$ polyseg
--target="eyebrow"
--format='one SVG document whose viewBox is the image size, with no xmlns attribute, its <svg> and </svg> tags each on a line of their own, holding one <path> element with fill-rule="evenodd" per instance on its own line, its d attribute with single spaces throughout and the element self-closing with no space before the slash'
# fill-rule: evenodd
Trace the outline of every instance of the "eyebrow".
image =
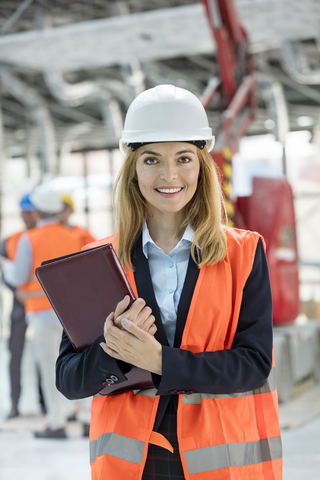
<svg viewBox="0 0 320 480">
<path fill-rule="evenodd" d="M 196 153 L 196 152 L 189 150 L 184 150 L 177 152 L 176 155 L 184 154 L 185 153 L 190 153 L 195 155 Z"/>
<path fill-rule="evenodd" d="M 140 156 L 147 154 L 151 155 L 160 156 L 161 156 L 161 154 L 151 151 L 147 150 L 149 151 L 145 151 L 140 154 Z"/>
<path fill-rule="evenodd" d="M 143 152 L 139 155 L 141 156 L 146 154 L 150 155 L 154 155 L 160 157 L 161 155 L 161 154 L 148 150 Z M 195 155 L 196 153 L 190 150 L 181 150 L 183 151 L 176 152 L 175 155 L 179 155 L 187 153 L 190 153 Z"/>
</svg>

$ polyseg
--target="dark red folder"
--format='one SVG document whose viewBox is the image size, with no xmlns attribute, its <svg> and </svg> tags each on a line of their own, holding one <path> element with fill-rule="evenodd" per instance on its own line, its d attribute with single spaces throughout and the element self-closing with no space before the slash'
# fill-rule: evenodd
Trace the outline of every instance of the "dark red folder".
<svg viewBox="0 0 320 480">
<path fill-rule="evenodd" d="M 125 295 L 129 295 L 131 300 L 130 304 L 135 300 L 135 296 L 125 275 L 121 265 L 111 243 L 74 253 L 69 255 L 58 257 L 42 262 L 41 266 L 36 269 L 36 276 L 60 321 L 75 350 L 82 351 L 93 343 L 103 332 L 103 327 L 106 317 L 115 309 L 118 302 L 123 299 Z M 125 375 L 128 380 L 118 385 L 114 384 L 103 388 L 100 394 L 107 395 L 135 389 L 149 388 L 153 386 L 150 372 L 132 366 L 131 371 Z"/>
</svg>

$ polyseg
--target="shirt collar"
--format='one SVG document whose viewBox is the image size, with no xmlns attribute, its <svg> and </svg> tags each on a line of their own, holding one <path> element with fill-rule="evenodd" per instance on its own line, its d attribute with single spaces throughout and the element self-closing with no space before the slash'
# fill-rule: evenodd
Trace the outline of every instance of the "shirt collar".
<svg viewBox="0 0 320 480">
<path fill-rule="evenodd" d="M 49 217 L 42 219 L 41 219 L 37 222 L 36 227 L 40 227 L 40 228 L 46 225 L 50 224 L 54 224 L 58 223 L 56 217 L 54 216 L 50 217 Z"/>
<path fill-rule="evenodd" d="M 142 233 L 142 244 L 143 252 L 146 258 L 148 258 L 148 245 L 154 244 L 159 249 L 151 237 L 147 226 L 147 222 L 145 220 L 144 223 Z M 179 244 L 184 241 L 185 242 L 192 243 L 194 232 L 191 226 L 188 224 L 180 241 L 178 244 Z"/>
</svg>

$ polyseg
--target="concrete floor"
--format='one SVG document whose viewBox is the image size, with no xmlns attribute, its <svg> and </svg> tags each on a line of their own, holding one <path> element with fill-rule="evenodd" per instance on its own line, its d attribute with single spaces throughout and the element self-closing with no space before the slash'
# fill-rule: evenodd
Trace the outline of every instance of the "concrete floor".
<svg viewBox="0 0 320 480">
<path fill-rule="evenodd" d="M 8 354 L 5 342 L 0 339 L 0 480 L 35 480 L 89 480 L 90 476 L 88 439 L 82 436 L 81 425 L 76 422 L 69 422 L 67 430 L 68 436 L 67 440 L 43 440 L 34 438 L 32 431 L 41 429 L 44 421 L 43 417 L 39 412 L 30 344 L 27 342 L 24 354 L 22 371 L 23 377 L 21 403 L 21 416 L 7 421 L 6 416 L 10 408 L 8 376 Z M 284 456 L 284 471 L 283 480 L 300 480 L 304 478 L 311 480 L 320 480 L 320 386 L 318 385 L 305 392 L 286 404 L 280 406 L 280 418 L 282 433 Z"/>
</svg>

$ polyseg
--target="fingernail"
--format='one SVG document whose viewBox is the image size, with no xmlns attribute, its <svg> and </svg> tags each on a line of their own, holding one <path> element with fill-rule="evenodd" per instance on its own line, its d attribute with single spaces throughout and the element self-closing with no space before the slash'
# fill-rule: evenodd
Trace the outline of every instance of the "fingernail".
<svg viewBox="0 0 320 480">
<path fill-rule="evenodd" d="M 123 320 L 122 318 L 122 323 L 125 327 L 129 322 L 130 321 L 124 318 Z"/>
</svg>

